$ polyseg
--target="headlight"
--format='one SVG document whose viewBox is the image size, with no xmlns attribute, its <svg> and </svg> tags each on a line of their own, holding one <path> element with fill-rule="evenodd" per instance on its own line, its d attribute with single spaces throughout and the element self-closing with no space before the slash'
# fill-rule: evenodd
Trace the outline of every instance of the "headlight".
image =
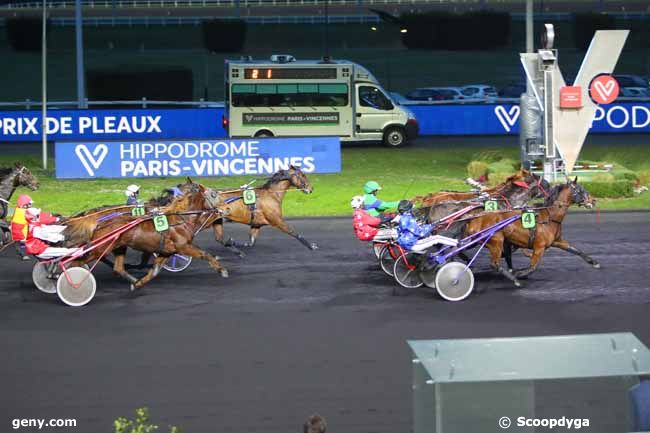
<svg viewBox="0 0 650 433">
<path fill-rule="evenodd" d="M 416 120 L 416 118 L 413 112 L 412 111 L 407 109 L 406 111 L 407 115 L 407 119 L 412 120 Z"/>
</svg>

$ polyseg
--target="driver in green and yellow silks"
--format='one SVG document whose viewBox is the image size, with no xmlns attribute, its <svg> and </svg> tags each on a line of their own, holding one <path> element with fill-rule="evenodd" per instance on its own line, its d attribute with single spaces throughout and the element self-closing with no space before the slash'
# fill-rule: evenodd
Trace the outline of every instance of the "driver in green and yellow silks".
<svg viewBox="0 0 650 433">
<path fill-rule="evenodd" d="M 377 194 L 381 189 L 380 185 L 375 181 L 368 181 L 364 186 L 364 208 L 370 216 L 376 217 L 386 210 L 396 208 L 399 202 L 397 201 L 383 201 L 377 198 Z"/>
</svg>

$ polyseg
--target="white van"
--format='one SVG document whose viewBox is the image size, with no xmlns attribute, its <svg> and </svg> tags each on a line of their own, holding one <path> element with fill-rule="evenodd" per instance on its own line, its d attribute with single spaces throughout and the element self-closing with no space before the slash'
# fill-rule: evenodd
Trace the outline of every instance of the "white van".
<svg viewBox="0 0 650 433">
<path fill-rule="evenodd" d="M 266 61 L 254 61 L 250 58 L 226 62 L 225 85 L 226 92 L 223 125 L 230 137 L 313 136 L 340 136 L 342 141 L 380 141 L 390 147 L 400 147 L 418 135 L 418 125 L 414 115 L 409 109 L 394 102 L 369 71 L 360 65 L 343 60 L 298 61 L 291 55 L 275 55 Z"/>
</svg>

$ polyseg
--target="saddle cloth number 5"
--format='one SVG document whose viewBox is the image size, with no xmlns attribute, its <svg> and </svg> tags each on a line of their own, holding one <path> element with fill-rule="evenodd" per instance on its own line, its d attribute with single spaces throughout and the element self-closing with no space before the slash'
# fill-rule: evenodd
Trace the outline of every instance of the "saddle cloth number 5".
<svg viewBox="0 0 650 433">
<path fill-rule="evenodd" d="M 167 218 L 165 215 L 159 215 L 153 218 L 153 220 L 154 226 L 156 231 L 161 232 L 169 229 L 169 226 Z"/>
</svg>

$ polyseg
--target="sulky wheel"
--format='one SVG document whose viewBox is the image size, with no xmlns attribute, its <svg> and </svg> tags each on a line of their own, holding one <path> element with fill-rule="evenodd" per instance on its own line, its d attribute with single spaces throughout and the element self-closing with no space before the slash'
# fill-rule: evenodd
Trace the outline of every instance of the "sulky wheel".
<svg viewBox="0 0 650 433">
<path fill-rule="evenodd" d="M 420 273 L 417 267 L 418 260 L 421 258 L 416 255 L 417 254 L 409 253 L 410 254 L 402 255 L 396 259 L 394 266 L 394 276 L 397 282 L 403 287 L 411 289 L 422 287 L 423 282 L 420 277 Z"/>
<path fill-rule="evenodd" d="M 41 292 L 52 294 L 57 292 L 58 265 L 52 263 L 35 262 L 32 272 L 32 278 L 35 285 Z"/>
<path fill-rule="evenodd" d="M 163 266 L 164 269 L 170 272 L 175 272 L 173 273 L 181 272 L 188 268 L 192 261 L 192 257 L 186 256 L 179 254 L 175 254 L 169 257 L 169 258 Z"/>
<path fill-rule="evenodd" d="M 474 277 L 471 269 L 464 264 L 459 262 L 450 262 L 443 265 L 439 268 L 435 278 L 435 286 L 439 295 L 443 298 L 449 301 L 460 301 L 468 297 L 473 290 L 474 284 Z"/>
<path fill-rule="evenodd" d="M 389 276 L 393 276 L 395 259 L 399 256 L 399 249 L 395 246 L 390 244 L 386 244 L 381 250 L 379 257 L 379 262 L 382 270 Z"/>
<path fill-rule="evenodd" d="M 82 306 L 91 301 L 95 294 L 96 290 L 96 280 L 90 271 L 81 267 L 71 267 L 59 276 L 57 283 L 57 293 L 62 302 L 70 306 Z"/>
</svg>

